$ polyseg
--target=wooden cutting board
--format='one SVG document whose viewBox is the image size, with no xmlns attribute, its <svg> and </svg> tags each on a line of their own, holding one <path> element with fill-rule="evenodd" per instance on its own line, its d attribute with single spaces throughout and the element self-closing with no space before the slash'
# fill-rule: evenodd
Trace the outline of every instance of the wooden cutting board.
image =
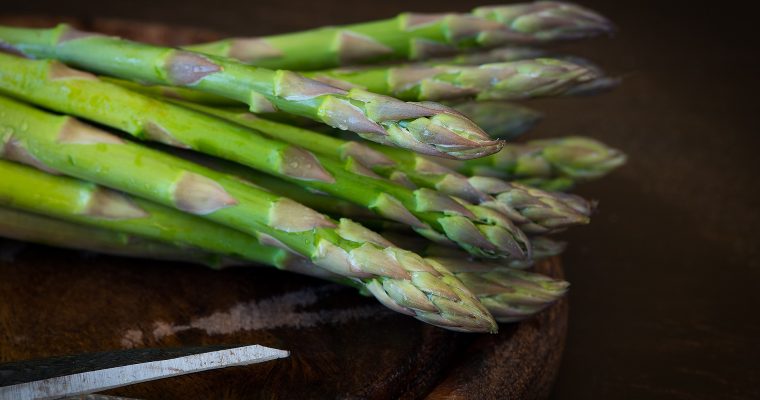
<svg viewBox="0 0 760 400">
<path fill-rule="evenodd" d="M 210 345 L 215 344 L 259 344 L 291 351 L 291 358 L 248 366 L 208 372 L 110 390 L 107 394 L 146 399 L 224 398 L 229 399 L 393 398 L 524 399 L 548 397 L 559 366 L 567 327 L 567 303 L 565 299 L 529 321 L 502 325 L 497 335 L 452 333 L 388 311 L 371 298 L 360 297 L 355 290 L 309 278 L 265 268 L 242 268 L 217 271 L 185 264 L 111 257 L 26 244 L 0 239 L 0 362 L 125 348 Z M 116 20 L 90 20 L 32 17 L 0 17 L 0 24 L 47 27 L 63 21 L 85 29 L 155 43 L 177 45 L 220 38 L 219 34 L 210 31 Z M 536 266 L 537 270 L 558 278 L 562 276 L 559 259 L 555 258 Z"/>
</svg>

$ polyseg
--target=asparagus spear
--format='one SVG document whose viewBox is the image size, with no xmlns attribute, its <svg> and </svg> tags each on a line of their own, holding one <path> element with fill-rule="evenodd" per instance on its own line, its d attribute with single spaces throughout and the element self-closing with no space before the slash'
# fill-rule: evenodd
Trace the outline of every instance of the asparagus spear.
<svg viewBox="0 0 760 400">
<path fill-rule="evenodd" d="M 491 260 L 474 260 L 464 253 L 453 248 L 440 246 L 402 233 L 384 232 L 384 236 L 393 242 L 417 253 L 422 254 L 428 259 L 450 269 L 471 288 L 499 322 L 510 322 L 520 320 L 541 311 L 563 296 L 569 286 L 567 282 L 553 280 L 524 270 L 532 266 L 536 262 L 558 255 L 565 249 L 566 245 L 546 237 L 533 237 L 534 258 L 530 261 L 495 262 Z"/>
<path fill-rule="evenodd" d="M 0 237 L 4 237 L 67 248 L 83 250 L 129 257 L 170 260 L 206 264 L 214 255 L 140 238 L 126 233 L 87 226 L 8 208 L 0 207 Z M 479 267 L 472 263 L 467 265 L 459 268 L 459 274 L 473 283 L 473 287 L 483 290 L 482 295 L 494 311 L 503 315 L 506 308 L 512 314 L 519 312 L 525 317 L 529 316 L 523 312 L 525 302 L 533 302 L 537 297 L 535 291 L 515 290 L 515 287 L 525 286 L 527 282 L 536 282 L 547 288 L 546 277 L 538 274 L 521 275 L 517 280 L 512 273 L 497 273 L 497 270 Z M 270 255 L 264 263 L 281 269 L 329 280 L 361 289 L 362 285 L 312 265 L 308 261 L 279 249 L 260 246 L 263 254 Z M 544 298 L 547 307 L 555 298 Z M 549 292 L 543 291 L 547 294 L 562 295 L 559 291 Z M 552 281 L 560 286 L 566 284 L 560 281 Z M 498 322 L 510 322 L 515 319 L 509 319 Z M 479 282 L 489 282 L 485 287 Z M 503 288 L 500 294 L 496 287 Z M 479 297 L 480 293 L 472 292 Z"/>
<path fill-rule="evenodd" d="M 397 59 L 419 60 L 453 53 L 464 50 L 502 46 L 509 44 L 535 44 L 593 36 L 612 31 L 612 25 L 608 20 L 589 10 L 576 5 L 567 3 L 543 1 L 539 2 L 477 8 L 469 14 L 425 14 L 405 13 L 390 19 L 343 26 L 321 28 L 312 30 L 258 38 L 236 38 L 187 47 L 196 51 L 238 59 L 257 66 L 298 70 L 313 70 L 343 65 L 367 63 Z"/>
<path fill-rule="evenodd" d="M 495 177 L 511 180 L 538 179 L 538 181 L 557 178 L 562 178 L 574 182 L 582 182 L 600 178 L 625 163 L 626 157 L 621 151 L 611 148 L 600 142 L 591 138 L 576 136 L 562 138 L 530 141 L 524 144 L 510 144 L 497 154 L 477 160 L 471 160 L 460 164 L 456 164 L 456 168 L 462 173 Z"/>
<path fill-rule="evenodd" d="M 268 258 L 290 253 L 302 254 L 313 262 L 312 276 L 327 271 L 360 284 L 388 307 L 426 322 L 449 329 L 468 331 L 495 331 L 496 327 L 490 315 L 470 292 L 449 271 L 427 262 L 416 254 L 396 248 L 380 236 L 346 219 L 336 222 L 290 200 L 269 194 L 241 181 L 168 156 L 152 157 L 160 153 L 129 144 L 115 137 L 78 123 L 69 117 L 52 117 L 36 111 L 35 118 L 22 117 L 30 134 L 17 134 L 22 127 L 12 121 L 19 110 L 2 101 L 4 113 L 13 114 L 3 119 L 3 157 L 107 183 L 151 198 L 167 205 L 253 235 L 273 248 L 262 249 L 252 237 L 245 244 L 235 243 L 233 248 L 264 263 L 273 263 Z M 180 225 L 182 229 L 176 228 L 185 214 L 179 213 L 158 222 L 165 208 L 135 199 L 130 199 L 87 183 L 45 173 L 10 162 L 0 161 L 0 172 L 4 179 L 0 192 L 4 204 L 88 224 L 132 231 L 150 238 L 166 240 L 172 232 L 185 238 L 199 238 L 195 244 L 208 251 L 207 240 L 225 242 L 230 233 L 217 236 L 214 228 Z M 123 150 L 130 148 L 140 150 L 135 155 Z M 77 147 L 81 151 L 65 151 Z"/>
<path fill-rule="evenodd" d="M 594 78 L 583 82 L 577 82 L 562 93 L 566 96 L 580 96 L 591 95 L 610 90 L 619 85 L 620 78 L 605 76 L 603 70 L 593 63 L 583 58 L 552 53 L 535 48 L 507 47 L 479 53 L 462 54 L 456 57 L 433 60 L 419 65 L 431 66 L 442 65 L 453 65 L 468 66 L 509 62 L 537 58 L 552 58 L 576 64 L 586 68 Z"/>
<path fill-rule="evenodd" d="M 492 137 L 511 141 L 529 130 L 542 119 L 542 114 L 532 109 L 516 104 L 498 101 L 471 101 L 462 103 L 447 105 L 466 116 L 483 129 Z M 187 88 L 172 87 L 157 85 L 146 85 L 120 79 L 105 77 L 99 77 L 101 80 L 119 85 L 128 89 L 155 97 L 179 100 L 186 102 L 215 107 L 235 107 L 240 104 L 229 99 Z M 310 121 L 290 114 L 274 112 L 258 113 L 261 117 L 297 126 L 307 126 Z"/>
<path fill-rule="evenodd" d="M 221 267 L 227 264 L 221 264 L 219 255 L 207 253 L 195 248 L 181 247 L 147 239 L 125 232 L 94 228 L 40 215 L 0 206 L 0 236 L 17 240 L 42 244 L 51 246 L 92 251 L 112 255 L 198 263 L 214 267 Z M 99 193 L 105 193 L 104 189 Z"/>
<path fill-rule="evenodd" d="M 359 88 L 411 101 L 435 101 L 465 98 L 473 98 L 477 100 L 513 100 L 540 97 L 565 95 L 578 85 L 584 85 L 598 77 L 589 69 L 574 63 L 557 59 L 545 58 L 509 62 L 485 64 L 477 66 L 439 65 L 384 66 L 372 68 L 349 68 L 315 71 L 304 75 L 343 89 Z"/>
<path fill-rule="evenodd" d="M 497 268 L 484 271 L 480 268 L 489 268 L 475 263 L 463 263 L 460 259 L 430 258 L 431 262 L 436 262 L 445 267 L 455 268 L 456 274 L 466 285 L 479 294 L 479 299 L 489 310 L 498 322 L 512 322 L 524 319 L 541 311 L 563 296 L 566 292 L 569 284 L 563 281 L 559 281 L 534 273 L 506 268 Z"/>
<path fill-rule="evenodd" d="M 55 176 L 12 162 L 0 160 L 3 181 L 0 185 L 0 199 L 3 205 L 83 225 L 93 226 L 107 230 L 121 242 L 135 243 L 134 237 L 141 237 L 174 245 L 191 254 L 195 254 L 201 249 L 211 254 L 219 254 L 228 258 L 263 263 L 276 259 L 276 266 L 288 263 L 288 253 L 283 250 L 260 245 L 256 238 L 197 217 L 90 183 L 63 176 Z M 25 163 L 54 172 L 24 150 L 14 138 L 3 143 L 2 158 Z M 77 232 L 62 230 L 50 230 L 50 242 L 54 244 L 73 239 L 65 238 Z M 108 237 L 87 235 L 76 239 L 78 243 L 100 243 Z M 209 259 L 210 265 L 221 266 L 220 260 Z M 14 226 L 13 221 L 3 220 L 4 226 Z M 40 226 L 35 228 L 49 230 Z"/>
<path fill-rule="evenodd" d="M 505 215 L 525 232 L 532 234 L 545 234 L 555 232 L 571 226 L 588 224 L 590 212 L 584 213 L 579 210 L 583 200 L 576 197 L 561 197 L 536 189 L 500 181 L 494 178 L 477 180 L 479 187 L 465 177 L 439 164 L 406 151 L 379 146 L 370 149 L 357 143 L 320 134 L 312 131 L 258 118 L 246 112 L 239 113 L 187 103 L 179 103 L 257 130 L 290 143 L 297 143 L 316 153 L 345 160 L 349 164 L 357 162 L 387 177 L 401 180 L 406 184 L 435 189 L 493 209 Z M 321 207 L 307 192 L 298 196 L 300 201 L 309 201 L 309 205 L 316 208 Z M 574 204 L 564 204 L 570 200 Z"/>
<path fill-rule="evenodd" d="M 248 104 L 253 111 L 279 110 L 312 119 L 340 129 L 352 131 L 369 140 L 405 148 L 431 155 L 453 158 L 473 158 L 496 152 L 503 146 L 500 141 L 491 139 L 471 121 L 447 107 L 433 103 L 418 104 L 405 102 L 359 89 L 345 90 L 303 77 L 293 72 L 281 70 L 276 71 L 244 65 L 228 59 L 169 48 L 150 45 L 78 31 L 66 25 L 51 29 L 32 29 L 0 27 L 0 39 L 19 52 L 31 57 L 54 58 L 96 72 L 137 81 L 174 86 L 189 86 L 201 91 L 226 97 Z M 7 63 L 10 56 L 5 56 L 1 62 Z"/>
<path fill-rule="evenodd" d="M 84 117 L 126 132 L 141 139 L 156 140 L 172 146 L 188 148 L 243 164 L 270 174 L 274 174 L 297 184 L 341 197 L 371 209 L 383 217 L 413 226 L 419 233 L 436 240 L 454 243 L 482 256 L 524 258 L 530 255 L 525 235 L 502 215 L 476 206 L 460 204 L 449 197 L 427 189 L 411 190 L 383 179 L 369 176 L 360 168 L 352 170 L 341 162 L 327 157 L 316 156 L 297 147 L 266 138 L 247 128 L 201 113 L 154 99 L 99 80 L 94 77 L 69 68 L 55 61 L 36 61 L 0 55 L 0 61 L 6 61 L 0 73 L 0 90 L 34 103 L 62 112 Z"/>
<path fill-rule="evenodd" d="M 467 116 L 487 132 L 492 137 L 503 139 L 509 141 L 513 140 L 527 132 L 535 126 L 544 117 L 541 113 L 530 108 L 515 104 L 506 102 L 494 101 L 488 101 L 480 102 L 471 101 L 452 105 L 453 108 Z"/>
<path fill-rule="evenodd" d="M 554 194 L 567 204 L 554 205 L 556 198 L 542 199 L 540 195 L 533 199 L 531 194 L 535 189 L 523 187 L 502 193 L 503 200 L 511 202 L 516 213 L 523 213 L 544 224 L 535 223 L 519 214 L 513 217 L 527 227 L 526 231 L 535 234 L 558 231 L 568 226 L 586 223 L 593 210 L 593 205 L 576 195 L 561 193 Z M 362 223 L 366 226 L 377 226 L 377 230 L 385 232 L 391 231 L 404 232 L 409 232 L 409 226 L 399 224 L 395 225 L 381 224 L 365 209 L 348 202 L 320 193 L 309 191 L 288 182 L 231 164 L 220 164 L 216 162 L 209 166 L 220 171 L 245 178 L 254 181 L 259 185 L 277 194 L 285 196 L 309 207 L 332 216 L 343 216 Z M 549 239 L 542 237 L 531 237 L 532 258 L 528 260 L 509 260 L 510 265 L 532 265 L 532 261 L 537 257 L 536 250 L 541 254 L 548 253 L 547 247 L 558 247 L 553 243 L 546 243 Z M 573 217 L 577 220 L 570 220 L 570 217 L 553 215 L 551 219 L 543 215 L 551 213 L 543 211 L 543 207 L 553 207 L 560 208 L 571 207 L 580 214 Z M 419 241 L 425 244 L 425 249 L 433 245 L 425 239 L 419 236 Z M 451 252 L 458 254 L 456 249 L 448 246 L 437 246 L 441 249 L 447 249 Z M 532 249 L 537 240 L 542 247 L 537 250 Z M 547 227 L 552 225 L 560 227 L 552 229 Z M 540 204 L 541 200 L 550 204 L 548 205 Z M 206 160 L 199 162 L 207 165 Z M 407 237 L 404 241 L 414 240 Z"/>
<path fill-rule="evenodd" d="M 566 243 L 543 236 L 532 237 L 531 242 L 534 249 L 533 259 L 520 261 L 515 260 L 507 262 L 480 259 L 474 260 L 470 255 L 454 248 L 439 245 L 421 238 L 410 235 L 406 232 L 401 231 L 383 230 L 383 236 L 391 242 L 425 257 L 432 258 L 459 259 L 465 264 L 469 262 L 477 262 L 471 269 L 477 269 L 485 271 L 502 268 L 521 269 L 526 269 L 531 267 L 537 262 L 559 255 L 566 249 Z"/>
</svg>

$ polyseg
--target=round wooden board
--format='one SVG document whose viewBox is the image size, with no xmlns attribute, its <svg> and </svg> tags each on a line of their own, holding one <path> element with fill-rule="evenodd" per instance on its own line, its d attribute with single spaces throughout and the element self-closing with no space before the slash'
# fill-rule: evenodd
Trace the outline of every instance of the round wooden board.
<svg viewBox="0 0 760 400">
<path fill-rule="evenodd" d="M 391 312 L 372 299 L 359 296 L 354 290 L 296 275 L 263 268 L 243 268 L 215 271 L 192 265 L 101 256 L 0 240 L 0 362 L 124 348 L 210 345 L 215 344 L 259 344 L 291 351 L 288 359 L 185 376 L 110 390 L 107 394 L 146 399 L 215 398 L 376 398 L 421 398 L 526 399 L 547 397 L 559 367 L 567 325 L 567 303 L 564 299 L 535 318 L 521 323 L 502 325 L 497 335 L 452 333 Z M 116 20 L 92 20 L 28 17 L 1 17 L 0 23 L 40 27 L 66 22 L 85 29 L 151 42 L 175 45 L 217 39 L 220 35 L 210 31 Z M 559 278 L 563 275 L 557 257 L 535 267 L 540 271 Z"/>
</svg>

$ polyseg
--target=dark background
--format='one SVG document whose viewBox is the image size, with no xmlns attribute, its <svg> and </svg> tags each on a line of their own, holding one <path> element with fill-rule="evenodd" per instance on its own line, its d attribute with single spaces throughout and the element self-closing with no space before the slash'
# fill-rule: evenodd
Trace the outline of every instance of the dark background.
<svg viewBox="0 0 760 400">
<path fill-rule="evenodd" d="M 594 98 L 533 101 L 530 105 L 547 113 L 547 118 L 531 138 L 572 134 L 590 135 L 629 153 L 630 163 L 606 179 L 580 187 L 579 193 L 602 201 L 593 225 L 564 235 L 572 243 L 564 258 L 568 278 L 573 284 L 570 296 L 570 326 L 563 364 L 553 395 L 555 399 L 608 398 L 744 399 L 760 397 L 760 326 L 757 309 L 760 289 L 760 215 L 757 197 L 758 150 L 757 96 L 760 87 L 757 43 L 750 43 L 758 24 L 750 10 L 726 1 L 700 7 L 698 3 L 625 1 L 581 1 L 612 19 L 620 28 L 615 37 L 564 46 L 567 50 L 593 59 L 613 74 L 625 77 L 620 89 Z M 218 0 L 213 2 L 171 1 L 58 0 L 52 1 L 4 2 L 1 13 L 86 17 L 115 17 L 202 27 L 230 34 L 260 35 L 388 17 L 405 10 L 428 11 L 466 10 L 477 5 L 458 1 L 297 1 Z"/>
</svg>

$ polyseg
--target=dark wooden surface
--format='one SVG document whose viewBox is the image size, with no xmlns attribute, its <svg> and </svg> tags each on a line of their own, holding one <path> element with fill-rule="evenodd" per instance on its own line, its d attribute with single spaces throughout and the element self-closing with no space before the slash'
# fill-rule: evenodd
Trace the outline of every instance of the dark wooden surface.
<svg viewBox="0 0 760 400">
<path fill-rule="evenodd" d="M 601 208 L 590 227 L 569 232 L 565 237 L 572 242 L 562 261 L 571 284 L 567 344 L 552 399 L 760 399 L 760 327 L 755 310 L 760 302 L 760 203 L 757 183 L 760 140 L 757 110 L 760 88 L 756 13 L 749 6 L 751 2 L 700 2 L 643 0 L 578 0 L 614 19 L 620 30 L 615 37 L 566 46 L 570 51 L 590 57 L 608 70 L 625 78 L 623 85 L 611 94 L 585 99 L 534 101 L 530 105 L 548 113 L 545 121 L 531 137 L 546 137 L 573 133 L 594 136 L 626 151 L 631 157 L 628 165 L 605 180 L 580 187 L 580 193 L 601 200 Z M 174 0 L 41 0 L 3 4 L 0 13 L 48 14 L 90 19 L 100 16 L 198 26 L 231 34 L 265 34 L 390 16 L 402 10 L 430 11 L 465 10 L 479 3 L 448 0 L 321 1 L 219 0 L 212 3 Z"/>
<path fill-rule="evenodd" d="M 291 351 L 290 358 L 250 366 L 203 373 L 111 390 L 109 394 L 149 399 L 194 398 L 375 398 L 480 398 L 538 398 L 547 396 L 561 357 L 566 327 L 567 304 L 563 301 L 530 322 L 502 326 L 499 335 L 459 334 L 428 326 L 387 310 L 369 298 L 362 298 L 351 289 L 269 269 L 236 269 L 213 271 L 199 266 L 108 257 L 5 241 L 0 242 L 0 299 L 0 361 L 11 361 L 113 349 L 255 343 Z M 539 269 L 556 276 L 562 273 L 557 260 L 543 264 Z"/>
</svg>

